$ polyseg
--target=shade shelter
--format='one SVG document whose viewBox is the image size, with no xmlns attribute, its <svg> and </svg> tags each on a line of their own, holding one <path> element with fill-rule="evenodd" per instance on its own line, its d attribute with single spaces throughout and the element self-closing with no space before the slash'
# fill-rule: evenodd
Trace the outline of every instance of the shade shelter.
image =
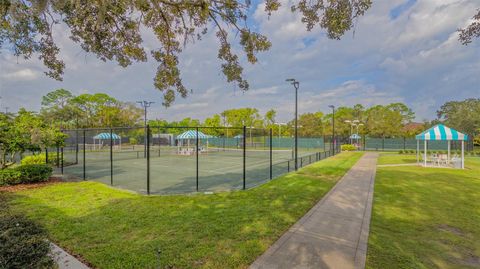
<svg viewBox="0 0 480 269">
<path fill-rule="evenodd" d="M 421 133 L 416 136 L 417 144 L 417 163 L 419 163 L 419 153 L 420 141 L 423 140 L 424 142 L 424 156 L 423 161 L 424 166 L 427 166 L 427 157 L 428 141 L 447 141 L 447 162 L 451 162 L 451 141 L 461 141 L 461 168 L 464 169 L 464 155 L 465 141 L 468 140 L 468 135 L 459 132 L 442 124 L 439 124 Z"/>
<path fill-rule="evenodd" d="M 99 149 L 102 145 L 103 146 L 105 140 L 107 140 L 107 144 L 111 144 L 110 143 L 111 138 L 114 146 L 116 144 L 120 146 L 121 146 L 121 137 L 118 135 L 114 133 L 110 133 L 104 132 L 106 133 L 101 133 L 94 136 L 93 138 L 94 146 L 94 150 L 96 147 L 98 141 L 98 143 Z"/>
<path fill-rule="evenodd" d="M 205 140 L 209 138 L 209 136 L 205 134 L 200 131 L 192 130 L 187 130 L 181 134 L 176 137 L 176 138 L 178 142 L 177 147 L 178 145 L 178 153 L 181 154 L 189 155 L 193 153 L 196 149 L 195 148 L 197 136 L 198 134 L 199 143 L 200 145 L 200 140 Z M 208 142 L 207 145 L 208 147 Z"/>
<path fill-rule="evenodd" d="M 356 139 L 354 140 L 362 139 L 360 138 L 362 137 L 357 134 L 353 134 L 349 137 L 352 139 Z"/>
</svg>

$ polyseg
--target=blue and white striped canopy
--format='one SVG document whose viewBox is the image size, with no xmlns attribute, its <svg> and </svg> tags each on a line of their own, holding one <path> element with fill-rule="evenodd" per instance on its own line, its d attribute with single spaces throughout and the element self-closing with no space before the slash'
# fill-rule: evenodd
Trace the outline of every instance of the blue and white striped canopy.
<svg viewBox="0 0 480 269">
<path fill-rule="evenodd" d="M 442 124 L 439 124 L 417 135 L 416 138 L 418 140 L 433 140 L 442 141 L 453 140 L 462 141 L 468 140 L 468 135 L 458 132 L 458 131 L 451 128 L 447 127 Z"/>
<path fill-rule="evenodd" d="M 197 134 L 196 130 L 188 130 L 181 134 L 176 137 L 176 138 L 180 140 L 187 139 L 196 139 L 197 135 Z M 198 131 L 198 138 L 201 139 L 206 139 L 210 137 L 206 135 L 200 131 Z"/>
<path fill-rule="evenodd" d="M 357 134 L 352 134 L 350 137 L 350 139 L 362 139 L 360 138 L 362 137 Z"/>
<path fill-rule="evenodd" d="M 95 139 L 105 140 L 110 139 L 110 133 L 101 133 L 93 137 Z M 115 140 L 120 139 L 122 138 L 118 135 L 114 133 L 113 132 L 112 137 Z"/>
</svg>

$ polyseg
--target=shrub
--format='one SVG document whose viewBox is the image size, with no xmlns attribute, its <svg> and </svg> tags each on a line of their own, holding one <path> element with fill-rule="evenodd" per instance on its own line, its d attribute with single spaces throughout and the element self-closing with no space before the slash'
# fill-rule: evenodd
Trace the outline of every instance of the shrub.
<svg viewBox="0 0 480 269">
<path fill-rule="evenodd" d="M 403 150 L 399 150 L 398 154 L 399 153 L 400 154 L 404 154 L 404 151 Z M 406 154 L 406 151 L 405 152 Z"/>
<path fill-rule="evenodd" d="M 0 268 L 50 268 L 54 267 L 54 262 L 48 254 L 50 253 L 50 247 L 45 230 L 34 222 L 22 216 L 14 216 L 6 214 L 8 215 L 0 215 Z"/>
<path fill-rule="evenodd" d="M 342 145 L 341 146 L 341 150 L 344 151 L 354 151 L 358 149 L 353 145 L 349 144 L 344 144 Z"/>
<path fill-rule="evenodd" d="M 22 165 L 15 168 L 15 170 L 19 171 L 21 175 L 21 182 L 24 183 L 31 183 L 47 181 L 50 176 L 52 175 L 53 170 L 50 166 L 43 164 L 30 164 L 28 165 Z"/>
<path fill-rule="evenodd" d="M 129 140 L 129 144 L 134 145 L 136 145 L 138 142 L 136 138 L 132 137 L 130 137 Z"/>
<path fill-rule="evenodd" d="M 0 186 L 11 185 L 13 185 L 21 183 L 21 173 L 17 170 L 12 168 L 8 168 L 6 169 L 0 170 Z"/>
<path fill-rule="evenodd" d="M 30 155 L 25 157 L 21 160 L 21 164 L 23 165 L 36 164 L 45 164 L 46 162 L 46 155 L 45 153 L 41 153 L 41 154 L 34 155 Z M 48 160 L 49 164 L 54 165 L 56 165 L 57 161 L 57 156 L 56 152 L 49 152 L 48 157 L 49 157 Z"/>
<path fill-rule="evenodd" d="M 38 164 L 45 164 L 46 161 L 45 154 L 40 154 L 36 155 L 32 155 L 24 157 L 21 161 L 22 166 L 23 165 Z"/>
</svg>

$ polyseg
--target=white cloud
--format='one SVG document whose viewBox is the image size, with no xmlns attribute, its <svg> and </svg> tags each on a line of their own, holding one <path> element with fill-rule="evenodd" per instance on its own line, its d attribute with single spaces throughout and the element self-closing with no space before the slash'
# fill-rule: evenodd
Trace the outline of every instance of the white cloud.
<svg viewBox="0 0 480 269">
<path fill-rule="evenodd" d="M 227 82 L 220 70 L 220 61 L 216 59 L 218 43 L 212 30 L 202 40 L 188 46 L 180 57 L 183 82 L 192 92 L 187 99 L 178 98 L 176 104 L 167 109 L 160 106 L 162 93 L 152 86 L 157 66 L 155 62 L 135 64 L 125 69 L 119 67 L 114 63 L 105 63 L 82 51 L 78 45 L 69 40 L 67 28 L 60 26 L 54 34 L 60 45 L 66 64 L 64 82 L 58 82 L 45 77 L 42 73 L 45 69 L 39 60 L 34 57 L 28 61 L 16 58 L 5 52 L 0 53 L 0 87 L 3 103 L 8 102 L 11 111 L 22 106 L 36 110 L 40 109 L 40 97 L 53 89 L 61 87 L 69 89 L 76 94 L 84 92 L 105 92 L 125 101 L 149 100 L 157 102 L 149 111 L 152 118 L 158 117 L 178 120 L 184 117 L 204 118 L 225 109 L 249 106 L 259 108 L 262 114 L 270 108 L 278 109 L 280 122 L 289 120 L 292 114 L 294 96 L 292 86 L 285 82 L 286 77 L 294 77 L 302 83 L 299 91 L 300 113 L 321 110 L 327 111 L 328 104 L 351 105 L 358 103 L 365 105 L 402 101 L 416 109 L 419 119 L 434 117 L 436 109 L 447 100 L 480 96 L 480 53 L 480 40 L 464 47 L 457 40 L 456 29 L 465 25 L 479 5 L 478 0 L 420 0 L 394 20 L 390 18 L 390 10 L 407 0 L 374 1 L 372 9 L 363 17 L 359 18 L 355 33 L 349 32 L 340 41 L 327 39 L 324 32 L 317 27 L 309 33 L 300 21 L 300 15 L 291 13 L 289 1 L 282 1 L 281 9 L 268 18 L 262 5 L 257 6 L 253 17 L 257 22 L 256 28 L 269 37 L 273 44 L 269 52 L 259 54 L 259 61 L 256 65 L 244 64 L 245 75 L 252 89 L 245 94 Z M 145 31 L 144 39 L 150 50 L 159 44 L 150 32 Z M 7 74 L 16 74 L 31 79 L 15 80 L 6 78 Z M 306 44 L 305 40 L 314 41 Z"/>
<path fill-rule="evenodd" d="M 33 80 L 39 77 L 39 73 L 29 68 L 25 68 L 19 70 L 8 73 L 3 73 L 1 76 L 3 79 L 12 81 L 16 81 Z"/>
</svg>

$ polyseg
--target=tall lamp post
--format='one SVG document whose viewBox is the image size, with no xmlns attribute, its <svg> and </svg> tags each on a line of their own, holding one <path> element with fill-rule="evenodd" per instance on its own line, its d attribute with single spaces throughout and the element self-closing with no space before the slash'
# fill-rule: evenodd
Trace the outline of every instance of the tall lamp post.
<svg viewBox="0 0 480 269">
<path fill-rule="evenodd" d="M 144 158 L 146 158 L 147 148 L 147 143 L 146 145 L 147 137 L 147 110 L 151 105 L 152 104 L 156 102 L 151 102 L 143 100 L 144 101 L 137 101 L 144 109 L 144 124 L 145 132 L 144 130 L 145 135 L 144 140 Z"/>
<path fill-rule="evenodd" d="M 357 132 L 356 130 L 357 138 L 357 144 L 359 148 L 361 146 L 359 145 L 360 141 L 358 140 L 360 140 L 359 131 L 359 126 L 363 126 L 365 124 L 361 123 L 357 123 L 356 126 Z"/>
<path fill-rule="evenodd" d="M 335 142 L 335 106 L 333 105 L 329 105 L 330 108 L 332 108 L 333 115 L 332 118 L 332 139 L 333 151 L 335 154 L 335 145 L 336 147 Z"/>
<path fill-rule="evenodd" d="M 281 136 L 281 127 L 282 125 L 286 125 L 286 123 L 276 123 L 277 126 L 278 124 L 278 137 L 280 140 Z"/>
<path fill-rule="evenodd" d="M 289 82 L 294 86 L 295 90 L 295 132 L 294 145 L 295 143 L 294 155 L 295 161 L 294 159 L 295 166 L 295 170 L 298 170 L 298 128 L 297 124 L 298 108 L 298 90 L 300 82 L 299 82 L 292 78 L 288 79 L 285 80 L 288 82 Z"/>
</svg>

